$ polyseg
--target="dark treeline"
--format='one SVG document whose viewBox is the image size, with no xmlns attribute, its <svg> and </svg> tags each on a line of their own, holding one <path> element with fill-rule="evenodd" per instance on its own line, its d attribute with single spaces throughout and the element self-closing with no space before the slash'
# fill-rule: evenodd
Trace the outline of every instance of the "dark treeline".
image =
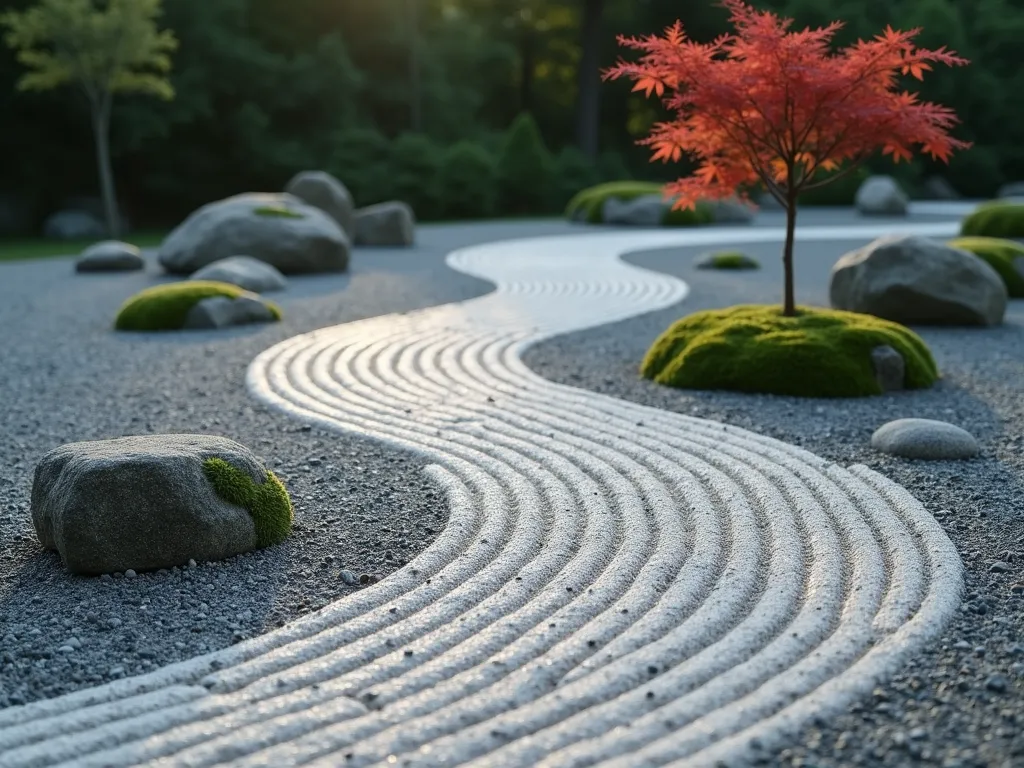
<svg viewBox="0 0 1024 768">
<path fill-rule="evenodd" d="M 600 83 L 597 71 L 618 57 L 615 34 L 647 34 L 681 18 L 692 36 L 705 40 L 726 29 L 726 12 L 709 0 L 186 0 L 165 0 L 161 26 L 172 29 L 180 40 L 172 80 L 178 96 L 169 103 L 142 97 L 124 97 L 115 106 L 112 137 L 119 196 L 133 225 L 165 226 L 209 200 L 246 190 L 277 190 L 296 170 L 327 167 L 352 187 L 360 205 L 403 191 L 429 210 L 432 190 L 415 188 L 441 172 L 442 157 L 458 157 L 446 183 L 458 189 L 460 170 L 499 162 L 505 133 L 520 112 L 530 112 L 553 159 L 539 185 L 559 188 L 543 195 L 546 210 L 561 204 L 574 184 L 624 175 L 661 180 L 678 174 L 682 167 L 647 164 L 647 151 L 633 144 L 662 113 L 657 104 L 629 91 L 627 82 Z M 846 20 L 840 43 L 877 33 L 889 23 L 898 28 L 924 27 L 921 44 L 950 47 L 973 61 L 971 67 L 936 72 L 919 87 L 923 96 L 954 106 L 964 123 L 956 133 L 978 144 L 941 171 L 964 196 L 990 196 L 1003 181 L 1024 179 L 1024 75 L 1019 48 L 1024 35 L 1024 0 L 760 0 L 756 4 L 792 15 L 800 25 Z M 41 94 L 16 93 L 14 85 L 21 70 L 6 47 L 0 53 L 0 135 L 7 150 L 0 183 L 0 197 L 23 204 L 30 228 L 71 198 L 97 195 L 96 167 L 85 104 L 72 88 Z M 935 170 L 923 163 L 900 170 L 908 185 Z M 32 0 L 0 0 L 0 9 L 25 8 Z M 425 217 L 459 212 L 423 210 Z"/>
</svg>

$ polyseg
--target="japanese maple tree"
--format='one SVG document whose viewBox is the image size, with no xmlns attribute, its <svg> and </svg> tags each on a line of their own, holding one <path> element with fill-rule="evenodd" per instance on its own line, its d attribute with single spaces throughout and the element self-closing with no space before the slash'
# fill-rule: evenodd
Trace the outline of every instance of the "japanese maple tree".
<svg viewBox="0 0 1024 768">
<path fill-rule="evenodd" d="M 915 148 L 947 163 L 953 150 L 971 146 L 948 134 L 957 121 L 952 109 L 927 102 L 900 88 L 899 76 L 909 74 L 920 81 L 933 64 L 962 65 L 968 62 L 942 47 L 937 50 L 918 48 L 912 42 L 920 30 L 901 32 L 888 27 L 876 37 L 833 52 L 831 43 L 842 22 L 835 22 L 823 28 L 790 31 L 792 20 L 754 9 L 741 0 L 721 0 L 736 30 L 704 45 L 687 39 L 680 22 L 666 29 L 663 37 L 618 37 L 620 45 L 644 52 L 638 62 L 621 61 L 603 73 L 606 80 L 625 76 L 636 81 L 633 90 L 658 95 L 677 118 L 655 124 L 649 136 L 639 142 L 653 147 L 652 160 L 678 161 L 685 152 L 697 163 L 694 174 L 667 185 L 664 193 L 675 198 L 674 208 L 695 207 L 698 198 L 715 199 L 747 194 L 739 188 L 760 182 L 787 211 L 787 224 L 783 259 L 785 275 L 784 315 L 795 315 L 792 258 L 797 196 L 849 174 L 878 149 L 898 160 L 911 158 Z"/>
</svg>

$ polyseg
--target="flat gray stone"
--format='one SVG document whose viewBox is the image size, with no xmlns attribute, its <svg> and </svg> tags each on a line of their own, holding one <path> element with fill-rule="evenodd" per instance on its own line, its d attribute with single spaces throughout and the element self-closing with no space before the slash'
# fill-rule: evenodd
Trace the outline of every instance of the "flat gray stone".
<svg viewBox="0 0 1024 768">
<path fill-rule="evenodd" d="M 976 456 L 980 449 L 976 439 L 967 431 L 949 423 L 935 420 L 915 418 L 907 418 L 889 422 L 876 430 L 871 439 L 871 447 L 884 453 L 906 458 L 934 460 L 966 459 Z"/>
<path fill-rule="evenodd" d="M 75 263 L 75 271 L 83 272 L 136 271 L 144 268 L 145 264 L 140 249 L 131 244 L 118 241 L 109 240 L 93 244 L 82 251 Z"/>
<path fill-rule="evenodd" d="M 182 329 L 200 330 L 205 329 L 217 329 L 239 325 L 256 323 L 273 322 L 277 319 L 272 311 L 260 297 L 254 294 L 247 293 L 238 297 L 216 296 L 205 298 L 195 304 L 189 311 Z"/>
<path fill-rule="evenodd" d="M 905 379 L 905 361 L 901 354 L 894 348 L 888 345 L 880 345 L 872 350 L 871 355 L 875 376 L 883 392 L 899 391 L 904 389 Z"/>
<path fill-rule="evenodd" d="M 244 446 L 221 436 L 187 435 L 151 435 L 66 444 L 46 454 L 36 467 L 31 500 L 32 520 L 42 546 L 57 551 L 70 571 L 87 576 L 132 570 L 141 571 L 185 565 L 190 560 L 219 560 L 257 548 L 254 520 L 246 510 L 227 503 L 216 494 L 204 472 L 203 461 L 219 457 L 261 484 L 268 474 L 259 459 Z"/>
<path fill-rule="evenodd" d="M 191 275 L 190 280 L 205 280 L 229 283 L 255 293 L 271 292 L 286 289 L 288 279 L 278 270 L 270 264 L 248 256 L 232 256 L 209 264 Z"/>
</svg>

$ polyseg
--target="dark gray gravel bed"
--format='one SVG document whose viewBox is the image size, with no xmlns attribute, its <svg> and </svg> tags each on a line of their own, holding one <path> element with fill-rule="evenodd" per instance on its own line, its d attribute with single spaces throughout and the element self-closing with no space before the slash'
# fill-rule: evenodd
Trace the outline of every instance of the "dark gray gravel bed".
<svg viewBox="0 0 1024 768">
<path fill-rule="evenodd" d="M 1024 767 L 1024 490 L 1024 301 L 1012 302 L 1005 326 L 989 330 L 917 328 L 935 353 L 944 377 L 934 389 L 861 399 L 823 400 L 674 390 L 640 379 L 636 367 L 650 343 L 674 320 L 688 312 L 738 303 L 778 303 L 782 292 L 779 246 L 741 246 L 764 265 L 758 272 L 708 272 L 690 267 L 701 249 L 677 249 L 631 255 L 630 263 L 682 277 L 691 286 L 691 296 L 680 306 L 612 325 L 551 339 L 530 349 L 524 359 L 535 372 L 552 380 L 652 406 L 725 422 L 794 443 L 837 463 L 863 463 L 908 488 L 936 515 L 965 561 L 967 591 L 961 613 L 938 642 L 872 696 L 842 716 L 805 729 L 794 746 L 766 760 L 767 765 L 819 767 L 914 765 Z M 883 456 L 869 449 L 869 437 L 880 424 L 903 416 L 946 420 L 969 429 L 983 445 L 983 455 L 968 462 L 919 462 Z M 797 243 L 798 302 L 827 306 L 827 275 L 832 264 L 843 253 L 863 243 Z"/>
<path fill-rule="evenodd" d="M 281 324 L 222 331 L 161 334 L 116 334 L 109 329 L 120 302 L 140 289 L 165 279 L 151 259 L 145 274 L 75 275 L 68 259 L 0 264 L 0 543 L 0 707 L 47 698 L 186 659 L 265 632 L 360 588 L 343 582 L 340 569 L 382 578 L 428 546 L 446 523 L 448 511 L 444 497 L 422 474 L 423 459 L 371 440 L 312 428 L 261 406 L 244 391 L 245 368 L 258 353 L 281 340 L 305 331 L 367 317 L 465 299 L 490 291 L 489 283 L 453 272 L 443 265 L 444 254 L 461 245 L 571 229 L 558 221 L 421 227 L 415 249 L 357 249 L 350 275 L 292 278 L 288 291 L 271 295 L 285 310 Z M 43 453 L 65 442 L 174 431 L 219 434 L 249 445 L 282 477 L 296 503 L 296 533 L 283 545 L 223 562 L 123 578 L 86 579 L 67 575 L 56 554 L 42 551 L 30 522 L 29 503 L 34 464 Z"/>
</svg>

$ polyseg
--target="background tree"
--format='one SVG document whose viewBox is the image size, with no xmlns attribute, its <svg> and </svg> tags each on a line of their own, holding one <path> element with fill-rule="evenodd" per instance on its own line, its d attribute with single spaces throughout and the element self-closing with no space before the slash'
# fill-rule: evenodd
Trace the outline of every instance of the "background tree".
<svg viewBox="0 0 1024 768">
<path fill-rule="evenodd" d="M 156 20 L 160 13 L 160 0 L 109 0 L 105 8 L 99 8 L 90 0 L 42 0 L 38 5 L 20 13 L 12 11 L 0 16 L 0 21 L 8 30 L 5 40 L 8 46 L 18 52 L 18 61 L 30 70 L 20 78 L 18 87 L 23 90 L 49 90 L 68 83 L 78 86 L 86 97 L 90 110 L 108 234 L 116 238 L 121 230 L 110 154 L 110 122 L 113 94 L 120 92 L 146 93 L 165 99 L 173 99 L 174 91 L 164 74 L 171 68 L 170 55 L 178 44 L 172 32 L 157 30 Z"/>
<path fill-rule="evenodd" d="M 634 89 L 663 96 L 665 105 L 677 115 L 674 120 L 656 124 L 650 136 L 640 142 L 654 148 L 652 160 L 677 161 L 686 153 L 698 163 L 693 175 L 668 184 L 665 193 L 676 197 L 673 208 L 695 208 L 699 198 L 723 199 L 747 185 L 762 183 L 787 212 L 787 228 L 783 256 L 785 279 L 783 315 L 795 316 L 792 254 L 798 196 L 854 171 L 878 149 L 898 160 L 911 158 L 915 144 L 936 160 L 948 161 L 952 151 L 969 145 L 947 134 L 957 120 L 949 108 L 918 100 L 914 94 L 899 90 L 899 74 L 910 74 L 920 80 L 934 62 L 954 66 L 968 63 L 950 52 L 918 48 L 912 43 L 918 31 L 898 32 L 889 27 L 869 42 L 860 41 L 833 53 L 831 43 L 841 23 L 791 33 L 792 20 L 752 8 L 741 0 L 721 0 L 737 30 L 705 45 L 686 39 L 680 22 L 667 29 L 664 37 L 620 38 L 620 44 L 645 52 L 638 63 L 621 62 L 606 73 L 606 78 L 628 77 L 636 81 Z M 841 168 L 841 172 L 822 179 L 818 172 Z"/>
</svg>

